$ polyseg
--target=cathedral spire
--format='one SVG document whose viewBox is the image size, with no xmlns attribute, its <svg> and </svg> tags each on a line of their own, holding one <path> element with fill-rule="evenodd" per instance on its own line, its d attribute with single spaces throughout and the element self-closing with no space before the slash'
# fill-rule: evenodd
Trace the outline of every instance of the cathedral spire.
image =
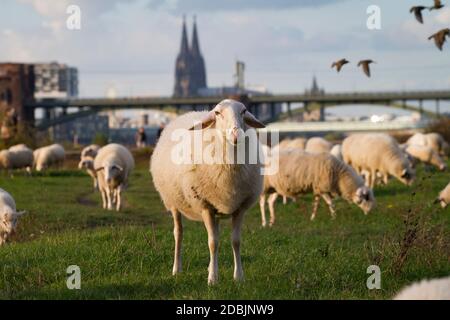
<svg viewBox="0 0 450 320">
<path fill-rule="evenodd" d="M 186 22 L 186 17 L 187 16 L 183 15 L 183 20 L 182 33 L 181 46 L 180 50 L 180 54 L 187 54 L 189 51 L 189 47 L 187 31 Z"/>
<path fill-rule="evenodd" d="M 197 29 L 196 17 L 194 14 L 193 31 L 192 46 L 191 51 L 192 55 L 196 56 L 200 56 L 201 55 Z"/>
</svg>

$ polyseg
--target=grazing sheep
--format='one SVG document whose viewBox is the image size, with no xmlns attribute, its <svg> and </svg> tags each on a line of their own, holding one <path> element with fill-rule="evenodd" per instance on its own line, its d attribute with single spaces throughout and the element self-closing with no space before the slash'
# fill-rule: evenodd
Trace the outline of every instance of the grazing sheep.
<svg viewBox="0 0 450 320">
<path fill-rule="evenodd" d="M 30 175 L 33 164 L 33 151 L 25 146 L 16 146 L 6 150 L 2 150 L 0 153 L 0 167 L 9 171 L 10 174 L 12 174 L 12 170 L 17 169 L 25 169 Z"/>
<path fill-rule="evenodd" d="M 409 286 L 401 290 L 394 298 L 394 300 L 450 300 L 450 277 L 444 278 L 427 280 L 423 280 L 419 282 L 416 282 Z"/>
<path fill-rule="evenodd" d="M 35 167 L 38 172 L 45 170 L 52 166 L 62 167 L 64 163 L 65 157 L 65 150 L 61 145 L 57 144 L 52 145 L 40 148 L 34 151 L 34 163 Z"/>
<path fill-rule="evenodd" d="M 25 150 L 32 150 L 28 148 L 27 145 L 23 144 L 19 144 L 14 146 L 13 146 L 8 149 L 10 151 Z"/>
<path fill-rule="evenodd" d="M 444 171 L 446 170 L 447 166 L 446 164 L 439 155 L 434 149 L 428 146 L 416 145 L 406 145 L 405 152 L 411 156 L 414 160 L 422 162 L 426 164 L 432 165 L 438 168 L 439 170 Z"/>
<path fill-rule="evenodd" d="M 372 188 L 376 185 L 377 174 L 381 175 L 386 182 L 389 176 L 393 176 L 403 183 L 408 185 L 412 184 L 415 178 L 415 173 L 410 163 L 397 143 L 393 138 L 386 134 L 378 133 L 373 133 L 369 134 L 355 134 L 348 137 L 343 141 L 342 148 L 343 157 L 345 162 L 353 167 L 359 173 L 368 172 L 366 184 Z"/>
<path fill-rule="evenodd" d="M 88 146 L 82 150 L 81 155 L 81 159 L 88 157 L 90 157 L 95 158 L 99 151 L 101 147 L 95 144 L 91 144 L 93 145 Z"/>
<path fill-rule="evenodd" d="M 267 176 L 267 182 L 265 186 L 265 192 L 261 196 L 260 203 L 264 201 L 266 194 L 270 194 L 268 202 L 271 215 L 271 226 L 275 221 L 275 213 L 273 205 L 278 195 L 293 197 L 306 193 L 313 193 L 314 197 L 314 205 L 311 220 L 315 219 L 321 196 L 328 205 L 332 216 L 335 219 L 335 209 L 333 201 L 334 197 L 339 196 L 352 203 L 357 205 L 367 214 L 371 211 L 375 204 L 375 200 L 372 190 L 365 186 L 362 178 L 349 166 L 327 153 L 313 154 L 301 151 L 293 150 L 287 150 L 279 153 L 279 170 L 276 174 Z M 260 213 L 264 216 L 263 207 Z M 272 159 L 277 156 L 273 154 Z"/>
<path fill-rule="evenodd" d="M 411 145 L 416 145 L 427 146 L 431 148 L 435 151 L 441 156 L 446 156 L 449 150 L 449 146 L 447 142 L 443 138 L 440 134 L 436 133 L 429 133 L 425 134 L 421 133 L 416 133 L 410 138 L 408 140 L 406 144 Z"/>
<path fill-rule="evenodd" d="M 319 137 L 313 137 L 308 140 L 306 144 L 305 151 L 309 152 L 310 153 L 330 153 L 330 152 L 332 148 L 332 144 L 323 138 Z"/>
<path fill-rule="evenodd" d="M 11 237 L 16 231 L 17 224 L 18 218 L 22 216 L 26 212 L 20 211 L 22 212 L 17 212 L 16 208 L 16 204 L 13 198 L 9 193 L 2 189 L 0 189 L 0 246 L 6 243 L 9 237 Z"/>
<path fill-rule="evenodd" d="M 245 107 L 242 103 L 232 100 L 223 100 L 210 112 L 193 112 L 180 116 L 169 124 L 165 129 L 154 151 L 151 161 L 151 172 L 154 184 L 160 194 L 165 206 L 172 214 L 174 223 L 175 250 L 173 271 L 174 275 L 181 271 L 182 215 L 191 220 L 198 221 L 203 221 L 208 233 L 208 241 L 210 253 L 208 284 L 215 284 L 218 280 L 218 259 L 219 219 L 226 218 L 232 218 L 232 245 L 234 256 L 234 280 L 243 280 L 243 273 L 240 254 L 240 242 L 242 225 L 245 212 L 255 203 L 261 193 L 263 184 L 262 167 L 260 159 L 253 164 L 248 161 L 241 163 L 230 162 L 228 156 L 242 146 L 243 131 L 247 136 L 255 135 L 254 144 L 258 145 L 256 133 L 252 128 L 264 128 L 263 124 L 256 119 Z M 227 161 L 215 161 L 207 163 L 200 161 L 194 162 L 190 160 L 206 153 Z M 173 152 L 180 146 L 185 146 L 188 161 L 179 163 Z M 173 137 L 178 134 L 186 139 L 179 142 Z M 191 139 L 198 137 L 192 149 Z M 220 150 L 224 145 L 227 150 Z M 208 135 L 213 138 L 208 140 Z"/>
<path fill-rule="evenodd" d="M 450 205 L 450 182 L 440 193 L 438 197 L 435 202 L 441 204 L 442 208 L 446 208 L 449 203 Z"/>
<path fill-rule="evenodd" d="M 83 157 L 82 157 L 80 162 L 78 166 L 80 170 L 83 169 L 85 169 L 88 174 L 92 177 L 94 185 L 94 189 L 98 189 L 98 185 L 97 174 L 94 168 L 94 157 L 90 156 L 85 156 Z"/>
<path fill-rule="evenodd" d="M 340 144 L 335 144 L 330 151 L 330 154 L 336 157 L 338 160 L 343 161 L 342 150 L 342 145 Z"/>
<path fill-rule="evenodd" d="M 94 166 L 97 176 L 98 185 L 102 198 L 104 209 L 113 210 L 113 205 L 116 204 L 116 211 L 120 211 L 122 203 L 121 195 L 123 190 L 128 184 L 128 179 L 135 165 L 135 162 L 133 157 L 129 150 L 123 146 L 118 144 L 110 144 L 100 149 L 94 160 Z"/>
</svg>

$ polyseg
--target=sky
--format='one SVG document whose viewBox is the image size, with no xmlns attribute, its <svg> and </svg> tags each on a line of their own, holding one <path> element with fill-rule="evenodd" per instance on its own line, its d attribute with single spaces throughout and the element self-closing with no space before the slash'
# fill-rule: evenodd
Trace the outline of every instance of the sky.
<svg viewBox="0 0 450 320">
<path fill-rule="evenodd" d="M 173 90 L 175 61 L 180 45 L 182 18 L 186 13 L 190 34 L 192 30 L 193 15 L 197 17 L 201 48 L 206 63 L 209 86 L 232 85 L 235 59 L 246 62 L 246 82 L 248 86 L 263 86 L 275 93 L 302 92 L 311 85 L 313 75 L 317 76 L 319 85 L 329 92 L 450 89 L 450 45 L 441 53 L 427 37 L 440 29 L 450 26 L 450 0 L 447 8 L 433 12 L 425 12 L 425 25 L 419 24 L 409 12 L 411 6 L 417 4 L 431 5 L 431 0 L 398 1 L 386 0 L 226 0 L 2 0 L 0 14 L 0 62 L 38 62 L 57 61 L 78 67 L 80 74 L 80 94 L 84 97 L 102 97 L 112 90 L 119 96 L 142 96 L 171 95 Z M 77 4 L 81 10 L 81 30 L 69 30 L 66 26 L 67 6 Z M 366 11 L 370 5 L 377 5 L 381 11 L 381 30 L 369 30 L 366 23 L 369 16 Z M 358 60 L 369 58 L 378 62 L 372 68 L 373 78 L 367 79 L 356 66 Z M 332 61 L 345 57 L 352 62 L 339 75 L 330 68 Z"/>
</svg>

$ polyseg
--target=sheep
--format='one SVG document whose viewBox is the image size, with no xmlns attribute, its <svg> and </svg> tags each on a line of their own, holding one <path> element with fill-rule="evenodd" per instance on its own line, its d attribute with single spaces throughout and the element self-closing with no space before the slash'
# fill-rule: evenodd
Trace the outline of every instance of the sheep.
<svg viewBox="0 0 450 320">
<path fill-rule="evenodd" d="M 98 183 L 97 174 L 94 168 L 94 157 L 90 156 L 85 156 L 81 158 L 81 159 L 78 166 L 80 170 L 83 169 L 85 169 L 88 174 L 92 177 L 94 185 L 94 189 L 98 189 Z"/>
<path fill-rule="evenodd" d="M 442 171 L 445 171 L 447 167 L 446 163 L 442 159 L 436 151 L 432 148 L 428 146 L 416 145 L 410 145 L 412 144 L 406 146 L 405 151 L 408 154 L 415 160 L 428 164 L 433 165 Z"/>
<path fill-rule="evenodd" d="M 306 145 L 307 140 L 304 138 L 296 138 L 294 139 L 285 139 L 281 141 L 278 145 L 274 146 L 274 150 L 296 149 L 304 150 Z"/>
<path fill-rule="evenodd" d="M 65 150 L 61 145 L 57 144 L 52 145 L 40 148 L 34 151 L 34 166 L 38 172 L 43 171 L 47 169 L 52 166 L 56 166 L 60 167 L 64 164 L 65 156 Z"/>
<path fill-rule="evenodd" d="M 320 137 L 315 137 L 308 139 L 308 140 L 306 144 L 305 151 L 309 152 L 310 153 L 330 153 L 330 152 L 332 148 L 332 144 L 326 140 Z"/>
<path fill-rule="evenodd" d="M 25 169 L 31 175 L 31 169 L 33 165 L 33 151 L 25 146 L 16 147 L 18 146 L 10 148 L 9 150 L 2 150 L 0 153 L 0 167 L 6 169 L 12 176 L 12 170 L 17 169 Z"/>
<path fill-rule="evenodd" d="M 219 218 L 232 218 L 232 245 L 234 257 L 234 280 L 241 281 L 244 277 L 240 254 L 240 242 L 242 225 L 245 212 L 256 202 L 262 190 L 263 184 L 262 167 L 260 159 L 253 164 L 249 160 L 239 164 L 227 157 L 242 147 L 242 134 L 254 136 L 255 145 L 259 145 L 254 128 L 261 128 L 265 126 L 249 112 L 242 103 L 229 99 L 219 102 L 211 112 L 191 112 L 177 118 L 166 127 L 155 149 L 151 160 L 150 169 L 155 187 L 159 193 L 165 206 L 172 214 L 174 222 L 175 251 L 173 269 L 173 276 L 181 272 L 182 216 L 195 221 L 203 221 L 207 230 L 210 255 L 208 278 L 208 284 L 212 285 L 218 282 L 218 260 Z M 217 155 L 226 161 L 215 161 L 207 163 L 203 161 L 191 161 L 197 154 Z M 187 155 L 187 161 L 179 162 L 172 152 L 180 146 L 185 148 Z M 200 144 L 191 148 L 191 140 L 196 137 Z M 185 138 L 180 142 L 174 141 L 176 135 Z M 227 153 L 223 153 L 222 146 L 227 148 Z M 208 140 L 207 135 L 212 136 L 213 140 Z"/>
<path fill-rule="evenodd" d="M 261 194 L 260 203 L 264 201 L 266 194 L 270 193 L 268 202 L 271 215 L 271 226 L 275 221 L 275 212 L 273 206 L 278 194 L 291 197 L 295 197 L 300 194 L 313 192 L 314 197 L 314 202 L 311 220 L 315 219 L 319 203 L 321 197 L 328 205 L 333 220 L 336 215 L 333 198 L 339 196 L 350 202 L 354 203 L 360 207 L 366 215 L 375 207 L 375 201 L 373 193 L 371 189 L 364 185 L 363 179 L 349 166 L 327 153 L 317 153 L 313 154 L 302 151 L 294 150 L 281 151 L 278 155 L 272 155 L 272 162 L 276 156 L 279 162 L 279 170 L 276 174 L 267 176 L 268 180 L 265 186 L 265 194 Z M 263 207 L 260 213 L 264 216 Z"/>
<path fill-rule="evenodd" d="M 429 133 L 425 134 L 421 133 L 417 133 L 410 137 L 406 143 L 406 144 L 411 145 L 416 145 L 427 146 L 431 148 L 435 151 L 441 156 L 446 156 L 449 150 L 449 146 L 447 142 L 443 138 L 440 134 L 436 133 Z"/>
<path fill-rule="evenodd" d="M 0 188 L 0 246 L 6 243 L 6 242 L 11 236 L 15 234 L 18 220 L 26 212 L 22 211 L 18 212 L 16 208 L 16 204 L 14 199 L 9 193 L 4 190 Z"/>
<path fill-rule="evenodd" d="M 439 195 L 435 202 L 441 204 L 442 208 L 446 208 L 450 202 L 450 182 L 439 194 Z"/>
<path fill-rule="evenodd" d="M 419 282 L 416 282 L 411 285 L 406 287 L 399 292 L 394 298 L 394 300 L 450 300 L 450 276 L 445 278 L 434 279 L 428 280 L 423 280 Z"/>
<path fill-rule="evenodd" d="M 376 183 L 377 178 L 377 174 L 381 175 L 387 183 L 388 176 L 393 176 L 406 185 L 411 185 L 415 179 L 415 172 L 412 168 L 410 163 L 397 143 L 393 138 L 386 134 L 378 133 L 372 133 L 368 134 L 355 134 L 348 137 L 343 141 L 342 150 L 344 162 L 350 165 L 359 173 L 365 171 L 368 173 L 366 183 L 369 186 L 373 189 Z"/>
<path fill-rule="evenodd" d="M 88 157 L 90 157 L 95 158 L 97 154 L 101 147 L 95 144 L 93 144 L 91 145 L 86 147 L 82 150 L 81 155 L 81 159 Z"/>
<path fill-rule="evenodd" d="M 338 160 L 343 161 L 342 150 L 342 145 L 340 144 L 335 144 L 330 151 L 330 154 L 336 157 Z"/>
<path fill-rule="evenodd" d="M 129 150 L 123 146 L 118 144 L 110 144 L 100 149 L 94 160 L 94 167 L 97 177 L 98 185 L 102 198 L 104 209 L 113 210 L 113 205 L 116 204 L 116 211 L 121 211 L 122 201 L 121 195 L 124 189 L 128 184 L 128 180 L 132 171 L 136 165 L 133 157 Z"/>
</svg>

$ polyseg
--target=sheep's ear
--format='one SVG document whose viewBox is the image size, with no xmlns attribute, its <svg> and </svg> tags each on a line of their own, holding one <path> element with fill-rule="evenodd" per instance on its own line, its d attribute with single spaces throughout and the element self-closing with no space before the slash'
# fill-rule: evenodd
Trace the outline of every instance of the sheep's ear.
<svg viewBox="0 0 450 320">
<path fill-rule="evenodd" d="M 122 170 L 124 170 L 121 166 L 117 165 L 112 166 L 117 169 L 122 172 L 124 171 Z"/>
<path fill-rule="evenodd" d="M 97 172 L 104 170 L 104 167 L 101 167 L 94 170 Z"/>
<path fill-rule="evenodd" d="M 254 128 L 265 128 L 265 125 L 257 119 L 254 116 L 254 115 L 247 111 L 244 115 L 244 122 L 248 125 Z"/>
<path fill-rule="evenodd" d="M 201 121 L 197 123 L 188 130 L 202 130 L 212 125 L 216 120 L 215 112 L 213 111 L 211 111 L 201 119 Z"/>
</svg>

